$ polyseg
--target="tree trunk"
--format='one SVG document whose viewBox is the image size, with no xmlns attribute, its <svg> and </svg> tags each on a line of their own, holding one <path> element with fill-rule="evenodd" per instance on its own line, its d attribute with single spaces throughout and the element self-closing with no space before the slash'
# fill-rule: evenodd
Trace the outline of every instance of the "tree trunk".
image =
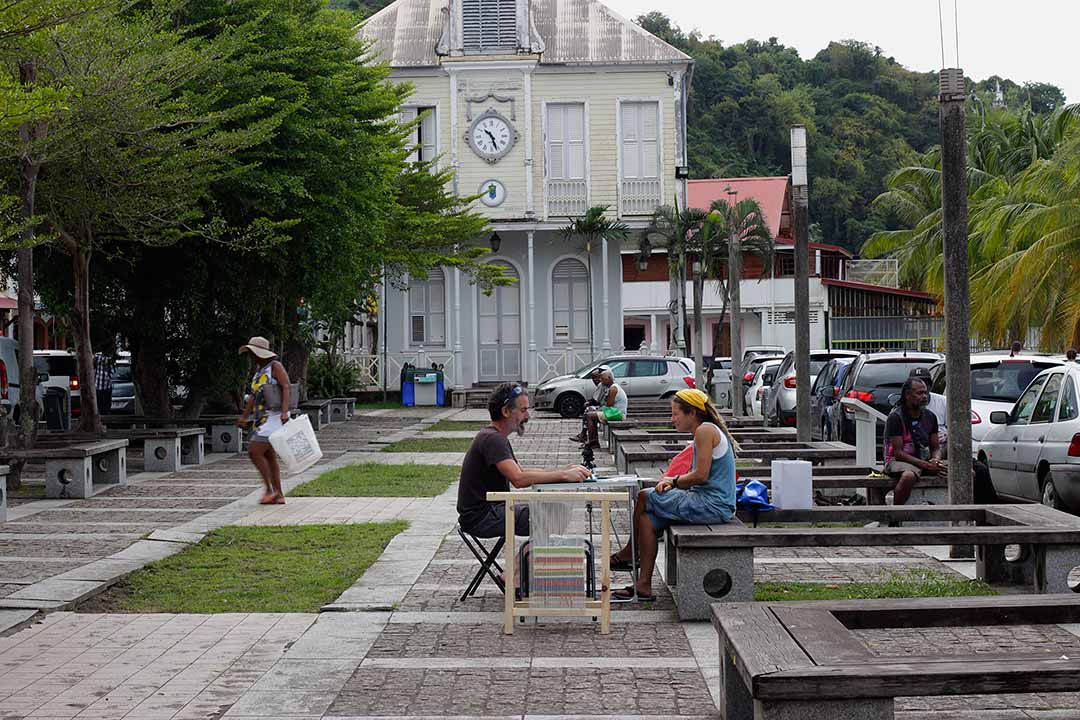
<svg viewBox="0 0 1080 720">
<path fill-rule="evenodd" d="M 741 267 L 741 245 L 737 233 L 733 232 L 729 235 L 728 248 L 728 289 L 730 300 L 730 308 L 731 316 L 730 325 L 732 372 L 732 408 L 734 416 L 741 416 L 743 412 L 743 395 L 741 387 L 742 367 L 742 337 L 739 322 L 741 298 L 740 291 Z"/>
<path fill-rule="evenodd" d="M 147 416 L 168 417 L 172 415 L 169 394 L 165 337 L 166 313 L 160 297 L 151 291 L 141 292 L 137 289 L 133 294 L 134 302 L 131 342 L 133 376 L 143 410 Z"/>
<path fill-rule="evenodd" d="M 202 412 L 206 405 L 208 398 L 208 393 L 207 389 L 205 385 L 197 387 L 189 387 L 187 396 L 180 412 L 180 416 L 186 418 L 197 418 Z"/>
<path fill-rule="evenodd" d="M 82 239 L 71 248 L 71 242 L 64 242 L 70 248 L 73 268 L 74 304 L 72 315 L 72 331 L 76 356 L 78 362 L 79 384 L 81 389 L 79 431 L 83 432 L 98 433 L 102 431 L 100 416 L 97 406 L 94 358 L 90 333 L 90 276 L 89 271 L 92 248 L 92 240 L 88 227 L 84 232 Z"/>
<path fill-rule="evenodd" d="M 18 283 L 18 326 L 19 376 L 20 394 L 18 410 L 18 426 L 15 438 L 15 448 L 26 449 L 32 448 L 36 438 L 38 415 L 36 370 L 33 361 L 35 304 L 34 306 L 33 255 L 34 228 L 28 224 L 20 234 L 21 247 L 16 251 Z M 46 132 L 44 123 L 28 122 L 19 127 L 19 138 L 24 150 L 18 159 L 20 209 L 22 220 L 28 220 L 34 216 L 36 197 L 36 182 L 42 165 L 33 153 L 32 143 L 42 138 Z M 20 82 L 24 87 L 36 84 L 36 62 L 31 60 L 19 63 Z M 21 461 L 11 461 L 7 483 L 9 489 L 21 488 L 21 472 L 25 463 Z"/>
<path fill-rule="evenodd" d="M 1080 349 L 1080 318 L 1077 318 L 1074 324 L 1072 335 L 1071 347 L 1074 349 Z"/>
<path fill-rule="evenodd" d="M 288 321 L 289 329 L 284 346 L 282 361 L 292 383 L 300 383 L 300 402 L 307 399 L 306 377 L 310 358 L 310 350 L 308 344 L 301 339 L 299 317 L 295 309 L 289 313 Z M 340 334 L 340 330 L 330 330 L 331 339 Z M 340 341 L 335 339 L 330 345 L 332 349 L 336 348 Z"/>
</svg>

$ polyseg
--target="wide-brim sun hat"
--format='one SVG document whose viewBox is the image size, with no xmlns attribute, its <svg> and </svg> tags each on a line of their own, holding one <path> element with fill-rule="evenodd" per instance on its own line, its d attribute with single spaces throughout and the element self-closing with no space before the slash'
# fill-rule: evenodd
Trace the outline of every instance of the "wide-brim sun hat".
<svg viewBox="0 0 1080 720">
<path fill-rule="evenodd" d="M 276 357 L 277 353 L 273 352 L 270 348 L 270 343 L 266 338 L 259 336 L 253 336 L 247 343 L 239 348 L 239 354 L 250 353 L 260 359 L 267 360 Z"/>
</svg>

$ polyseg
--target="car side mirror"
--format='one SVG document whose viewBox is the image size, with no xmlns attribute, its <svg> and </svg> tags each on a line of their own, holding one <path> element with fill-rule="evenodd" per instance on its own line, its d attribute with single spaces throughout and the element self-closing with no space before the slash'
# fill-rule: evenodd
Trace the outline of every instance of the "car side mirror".
<svg viewBox="0 0 1080 720">
<path fill-rule="evenodd" d="M 50 374 L 42 372 L 37 374 L 36 382 L 39 384 L 45 384 L 50 378 Z"/>
<path fill-rule="evenodd" d="M 990 415 L 990 424 L 1003 425 L 1008 423 L 1009 413 L 1002 411 L 993 411 Z"/>
<path fill-rule="evenodd" d="M 893 393 L 888 396 L 888 401 L 891 406 L 895 406 L 899 402 L 901 395 L 900 393 Z"/>
</svg>

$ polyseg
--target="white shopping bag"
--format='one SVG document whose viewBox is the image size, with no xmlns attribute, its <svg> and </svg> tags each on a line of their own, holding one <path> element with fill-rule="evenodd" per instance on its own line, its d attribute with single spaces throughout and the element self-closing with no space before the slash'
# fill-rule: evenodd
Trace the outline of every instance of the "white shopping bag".
<svg viewBox="0 0 1080 720">
<path fill-rule="evenodd" d="M 273 433 L 269 439 L 271 445 L 278 458 L 282 470 L 285 474 L 292 475 L 300 473 L 312 466 L 323 456 L 307 414 L 291 420 Z"/>
<path fill-rule="evenodd" d="M 795 460 L 774 460 L 771 465 L 771 502 L 780 509 L 808 509 L 813 507 L 812 466 L 810 462 Z"/>
</svg>

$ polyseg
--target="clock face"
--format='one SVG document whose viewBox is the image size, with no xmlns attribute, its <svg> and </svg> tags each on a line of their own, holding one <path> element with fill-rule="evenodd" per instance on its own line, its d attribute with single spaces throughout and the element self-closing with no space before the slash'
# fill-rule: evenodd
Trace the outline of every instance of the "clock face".
<svg viewBox="0 0 1080 720">
<path fill-rule="evenodd" d="M 494 111 L 488 111 L 476 119 L 471 126 L 467 135 L 467 139 L 474 152 L 490 162 L 494 162 L 507 154 L 517 139 L 517 133 L 507 120 Z"/>
</svg>

